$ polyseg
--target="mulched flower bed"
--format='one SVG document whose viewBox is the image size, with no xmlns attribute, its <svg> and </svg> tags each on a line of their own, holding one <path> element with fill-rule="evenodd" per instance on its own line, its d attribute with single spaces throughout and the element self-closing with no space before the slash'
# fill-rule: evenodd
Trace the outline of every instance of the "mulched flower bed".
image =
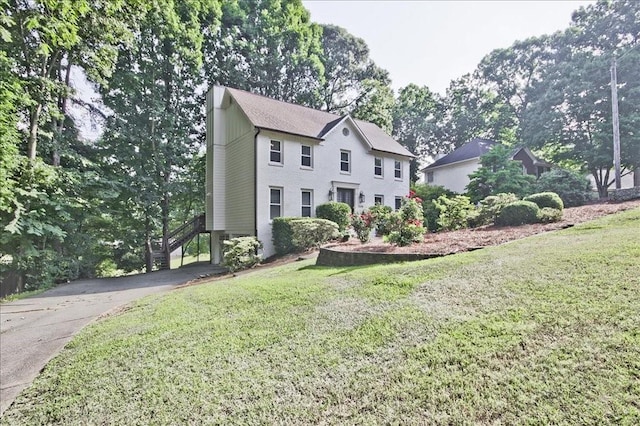
<svg viewBox="0 0 640 426">
<path fill-rule="evenodd" d="M 376 237 L 367 243 L 361 244 L 355 237 L 346 242 L 329 246 L 332 250 L 343 251 L 398 253 L 447 254 L 472 250 L 483 247 L 497 245 L 544 232 L 565 228 L 606 215 L 630 209 L 640 208 L 640 199 L 617 203 L 605 202 L 564 209 L 563 218 L 560 222 L 548 224 L 537 224 L 501 227 L 492 225 L 477 228 L 446 232 L 429 233 L 425 235 L 424 243 L 416 244 L 405 247 L 399 247 L 383 242 L 382 238 Z"/>
</svg>

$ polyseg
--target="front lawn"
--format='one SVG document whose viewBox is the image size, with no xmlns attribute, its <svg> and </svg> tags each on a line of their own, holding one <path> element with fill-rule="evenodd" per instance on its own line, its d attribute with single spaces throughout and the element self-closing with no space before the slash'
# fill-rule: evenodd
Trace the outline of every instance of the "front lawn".
<svg viewBox="0 0 640 426">
<path fill-rule="evenodd" d="M 92 325 L 78 335 L 6 412 L 2 423 L 15 424 L 451 424 L 479 423 L 518 424 L 638 424 L 640 420 L 640 214 L 639 208 L 574 227 L 478 251 L 408 264 L 352 268 L 322 268 L 305 261 L 248 273 L 238 277 L 174 291 L 167 296 L 147 298 L 120 315 Z"/>
</svg>

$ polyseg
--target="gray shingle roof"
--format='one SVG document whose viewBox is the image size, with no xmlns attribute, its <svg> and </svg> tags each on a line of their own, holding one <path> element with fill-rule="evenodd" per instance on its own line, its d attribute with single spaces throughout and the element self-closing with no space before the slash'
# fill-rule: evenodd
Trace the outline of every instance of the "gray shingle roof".
<svg viewBox="0 0 640 426">
<path fill-rule="evenodd" d="M 422 170 L 428 170 L 442 166 L 467 160 L 480 157 L 486 153 L 498 143 L 489 139 L 475 138 L 429 165 Z"/>
<path fill-rule="evenodd" d="M 233 88 L 225 88 L 243 111 L 254 126 L 262 129 L 269 130 L 320 140 L 346 117 L 290 103 L 275 100 L 270 98 Z M 354 121 L 374 150 L 411 157 L 415 156 L 376 125 L 372 123 L 360 120 Z"/>
</svg>

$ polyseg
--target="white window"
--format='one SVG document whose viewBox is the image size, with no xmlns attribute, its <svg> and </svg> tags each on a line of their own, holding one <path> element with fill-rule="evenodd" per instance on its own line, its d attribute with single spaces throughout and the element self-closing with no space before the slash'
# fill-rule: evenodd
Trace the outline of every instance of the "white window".
<svg viewBox="0 0 640 426">
<path fill-rule="evenodd" d="M 351 169 L 350 168 L 350 151 L 342 150 L 340 152 L 340 171 L 346 173 L 350 173 Z"/>
<path fill-rule="evenodd" d="M 433 183 L 434 179 L 434 172 L 427 172 L 427 183 Z"/>
<path fill-rule="evenodd" d="M 282 142 L 280 141 L 275 140 L 271 140 L 270 145 L 270 162 L 272 163 L 276 163 L 281 164 L 282 162 Z"/>
<path fill-rule="evenodd" d="M 301 166 L 310 168 L 313 167 L 312 156 L 312 147 L 307 145 L 302 145 L 301 148 Z"/>
<path fill-rule="evenodd" d="M 401 161 L 395 161 L 394 166 L 394 171 L 396 180 L 397 179 L 402 179 L 402 165 Z"/>
<path fill-rule="evenodd" d="M 402 204 L 402 197 L 395 197 L 395 209 L 398 210 L 401 208 Z"/>
<path fill-rule="evenodd" d="M 374 160 L 374 175 L 377 176 L 382 177 L 383 175 L 383 159 L 379 157 L 375 157 Z"/>
<path fill-rule="evenodd" d="M 270 219 L 282 216 L 282 188 L 270 188 Z"/>
<path fill-rule="evenodd" d="M 376 194 L 375 196 L 374 194 L 374 204 L 377 205 L 384 205 L 384 197 L 385 196 Z"/>
<path fill-rule="evenodd" d="M 311 190 L 301 190 L 301 217 L 311 217 L 312 207 L 312 200 L 313 198 Z"/>
</svg>

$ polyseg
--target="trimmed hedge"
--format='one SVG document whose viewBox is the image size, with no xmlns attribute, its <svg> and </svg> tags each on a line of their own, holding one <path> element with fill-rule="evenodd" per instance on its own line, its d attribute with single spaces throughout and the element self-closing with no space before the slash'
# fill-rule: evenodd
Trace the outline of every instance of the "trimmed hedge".
<svg viewBox="0 0 640 426">
<path fill-rule="evenodd" d="M 586 177 L 578 173 L 564 169 L 554 169 L 549 172 L 543 173 L 536 183 L 535 188 L 536 192 L 553 192 L 559 195 L 562 200 L 565 207 L 571 207 L 580 206 L 588 202 L 591 198 L 592 191 L 591 184 Z"/>
<path fill-rule="evenodd" d="M 273 235 L 272 239 L 277 253 L 281 255 L 294 252 L 307 250 L 318 246 L 323 243 L 340 236 L 338 225 L 334 222 L 329 220 L 316 218 L 279 217 L 274 219 L 272 225 Z"/>
<path fill-rule="evenodd" d="M 538 221 L 542 223 L 548 223 L 557 222 L 562 219 L 563 212 L 560 210 L 548 207 L 543 207 L 540 211 L 538 215 Z"/>
<path fill-rule="evenodd" d="M 329 202 L 316 206 L 316 216 L 317 218 L 329 220 L 337 224 L 340 232 L 344 232 L 349 227 L 350 223 L 351 208 L 348 204 L 339 202 Z"/>
<path fill-rule="evenodd" d="M 516 225 L 529 224 L 538 222 L 538 217 L 540 210 L 536 204 L 530 201 L 516 201 L 504 207 L 496 219 L 495 224 L 502 226 L 511 226 Z"/>
<path fill-rule="evenodd" d="M 519 200 L 515 194 L 511 193 L 499 193 L 499 194 L 488 196 L 480 201 L 479 212 L 476 218 L 474 218 L 474 225 L 479 226 L 486 225 L 494 222 L 504 207 Z"/>
<path fill-rule="evenodd" d="M 529 201 L 533 202 L 541 209 L 546 208 L 546 207 L 562 211 L 564 207 L 563 201 L 556 193 L 552 192 L 544 192 L 533 194 L 528 196 L 523 199 L 525 201 Z"/>
<path fill-rule="evenodd" d="M 223 266 L 227 267 L 231 272 L 249 268 L 257 264 L 261 261 L 261 256 L 257 254 L 257 250 L 262 247 L 262 243 L 255 237 L 240 237 L 223 241 L 224 248 Z"/>
</svg>

